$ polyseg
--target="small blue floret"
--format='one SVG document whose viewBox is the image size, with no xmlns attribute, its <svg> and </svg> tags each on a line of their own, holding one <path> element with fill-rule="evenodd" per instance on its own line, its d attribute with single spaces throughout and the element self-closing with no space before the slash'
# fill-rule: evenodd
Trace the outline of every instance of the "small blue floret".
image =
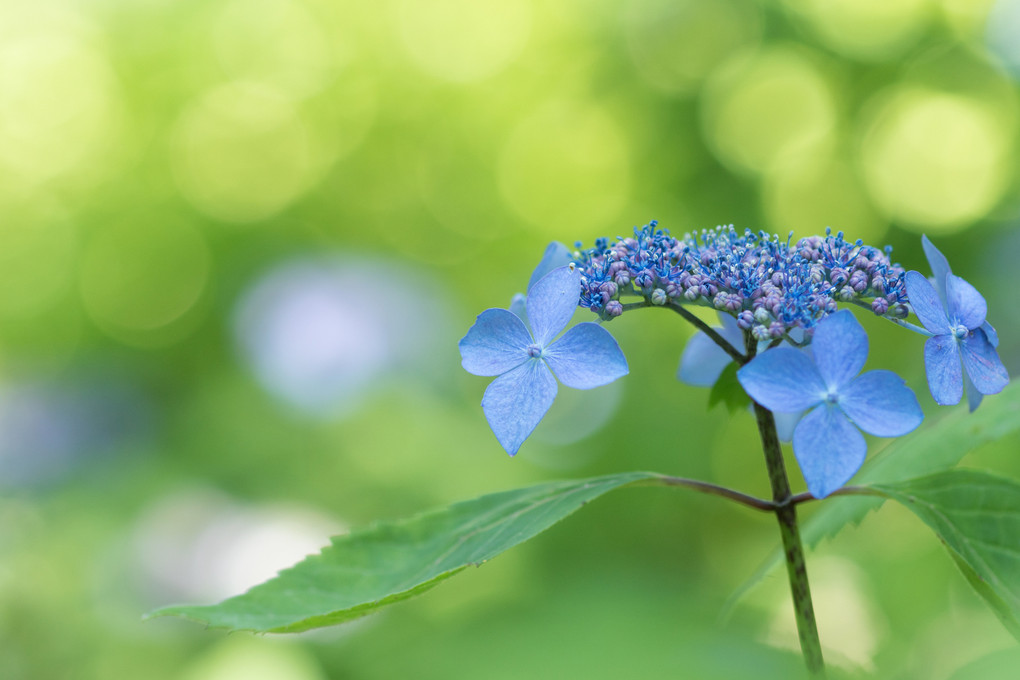
<svg viewBox="0 0 1020 680">
<path fill-rule="evenodd" d="M 552 404 L 557 392 L 556 378 L 568 387 L 588 389 L 607 384 L 628 373 L 627 363 L 617 343 L 607 331 L 596 323 L 588 322 L 574 326 L 558 339 L 553 340 L 568 324 L 577 305 L 581 289 L 581 270 L 567 266 L 554 269 L 530 286 L 522 312 L 526 317 L 531 330 L 519 315 L 504 309 L 489 309 L 483 312 L 459 344 L 463 367 L 470 373 L 483 376 L 499 376 L 488 386 L 482 401 L 483 411 L 498 441 L 511 456 L 516 454 L 524 440 L 530 435 Z"/>
<path fill-rule="evenodd" d="M 912 308 L 926 330 L 932 335 L 925 343 L 925 368 L 932 397 L 940 404 L 956 404 L 962 399 L 965 384 L 971 412 L 976 409 L 984 395 L 998 393 L 1008 384 L 1009 376 L 996 351 L 997 335 L 986 319 L 987 307 L 985 300 L 976 289 L 963 279 L 953 274 L 944 255 L 924 235 L 922 244 L 933 273 L 933 279 L 929 280 L 916 271 L 906 272 L 905 287 Z"/>
</svg>

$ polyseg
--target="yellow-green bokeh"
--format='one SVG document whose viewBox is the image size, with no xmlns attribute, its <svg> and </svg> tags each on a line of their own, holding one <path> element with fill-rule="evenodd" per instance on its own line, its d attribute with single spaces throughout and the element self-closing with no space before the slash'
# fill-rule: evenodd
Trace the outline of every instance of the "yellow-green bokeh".
<svg viewBox="0 0 1020 680">
<path fill-rule="evenodd" d="M 547 243 L 624 236 L 654 217 L 677 235 L 723 224 L 799 237 L 835 230 L 893 250 L 894 261 L 928 274 L 919 234 L 926 233 L 985 297 L 1007 368 L 1020 370 L 1020 324 L 1012 310 L 1020 245 L 1017 62 L 1011 41 L 1011 0 L 565 0 L 381 0 L 6 0 L 0 6 L 0 662 L 2 680 L 144 678 L 151 680 L 469 678 L 791 678 L 801 669 L 784 578 L 769 578 L 722 621 L 723 604 L 776 543 L 774 520 L 712 498 L 664 489 L 632 489 L 602 499 L 512 552 L 355 625 L 282 640 L 216 633 L 181 621 L 141 621 L 142 613 L 171 602 L 209 598 L 246 587 L 256 565 L 249 548 L 308 550 L 331 531 L 396 518 L 480 494 L 560 478 L 645 469 L 704 479 L 765 497 L 769 491 L 751 416 L 708 407 L 708 393 L 676 382 L 677 361 L 693 330 L 674 315 L 639 309 L 607 324 L 628 358 L 630 375 L 602 391 L 562 393 L 542 426 L 513 459 L 500 449 L 478 405 L 489 380 L 462 372 L 456 344 L 482 309 L 506 306 L 525 286 Z M 883 508 L 808 554 L 832 678 L 996 679 L 994 668 L 1015 674 L 1015 642 L 967 585 L 934 537 L 906 510 Z M 865 312 L 870 368 L 895 369 L 915 391 L 930 422 L 943 416 L 924 386 L 923 339 Z M 296 277 L 268 294 L 279 315 L 247 325 L 244 302 L 282 270 L 320 271 L 326 262 L 328 280 Z M 982 447 L 964 462 L 1014 477 L 1020 475 L 1016 437 Z M 790 456 L 791 484 L 804 483 Z M 269 348 L 263 366 L 248 351 Z"/>
</svg>

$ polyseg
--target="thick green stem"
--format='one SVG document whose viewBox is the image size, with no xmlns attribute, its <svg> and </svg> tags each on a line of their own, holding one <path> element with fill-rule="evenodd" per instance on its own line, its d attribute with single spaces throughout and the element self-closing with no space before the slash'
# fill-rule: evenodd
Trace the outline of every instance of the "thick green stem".
<svg viewBox="0 0 1020 680">
<path fill-rule="evenodd" d="M 814 678 L 825 678 L 824 662 L 814 614 L 803 549 L 799 533 L 794 498 L 791 493 L 773 416 L 770 411 L 755 402 L 754 409 L 766 459 L 784 551 L 801 648 L 809 671 Z"/>
<path fill-rule="evenodd" d="M 813 678 L 825 678 L 824 661 L 810 591 L 804 554 L 797 522 L 795 498 L 791 492 L 773 413 L 758 403 L 754 403 L 754 410 L 765 456 L 777 519 L 780 529 L 801 649 L 809 672 Z M 754 339 L 748 333 L 746 339 L 748 358 L 754 357 L 756 346 Z"/>
</svg>

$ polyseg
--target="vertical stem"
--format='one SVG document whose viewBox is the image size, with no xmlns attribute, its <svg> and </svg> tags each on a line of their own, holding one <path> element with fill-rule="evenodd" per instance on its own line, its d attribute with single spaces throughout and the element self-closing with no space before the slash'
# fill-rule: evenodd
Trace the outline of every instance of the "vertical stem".
<svg viewBox="0 0 1020 680">
<path fill-rule="evenodd" d="M 754 410 L 765 457 L 774 500 L 777 505 L 775 510 L 780 529 L 801 649 L 811 678 L 825 678 L 824 662 L 811 597 L 804 554 L 798 528 L 795 504 L 791 502 L 792 498 L 773 413 L 759 404 L 754 402 Z M 747 344 L 748 356 L 753 358 L 757 344 L 748 333 Z"/>
</svg>

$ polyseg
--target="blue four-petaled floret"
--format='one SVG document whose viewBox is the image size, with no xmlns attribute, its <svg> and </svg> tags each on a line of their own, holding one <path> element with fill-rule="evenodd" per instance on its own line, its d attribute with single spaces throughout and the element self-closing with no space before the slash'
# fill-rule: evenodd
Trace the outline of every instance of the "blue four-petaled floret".
<svg viewBox="0 0 1020 680">
<path fill-rule="evenodd" d="M 1008 383 L 1009 376 L 996 351 L 997 335 L 986 319 L 987 305 L 980 293 L 968 282 L 952 273 L 945 257 L 925 236 L 921 240 L 933 274 L 931 282 L 917 271 L 907 272 L 904 282 L 913 311 L 931 336 L 925 343 L 925 368 L 931 394 L 936 402 L 944 405 L 957 403 L 962 399 L 965 383 L 971 412 L 978 407 L 983 395 L 999 393 Z"/>
<path fill-rule="evenodd" d="M 524 308 L 528 324 L 517 314 L 505 309 L 489 309 L 481 313 L 459 345 L 463 366 L 468 372 L 482 376 L 498 376 L 485 391 L 481 406 L 489 424 L 501 446 L 513 457 L 549 409 L 557 393 L 556 379 L 571 388 L 589 389 L 610 383 L 628 372 L 627 362 L 617 343 L 606 330 L 596 323 L 584 322 L 573 327 L 558 339 L 553 340 L 568 324 L 576 308 L 581 289 L 581 273 L 575 266 L 555 268 L 529 288 Z"/>
<path fill-rule="evenodd" d="M 860 375 L 868 354 L 867 334 L 849 310 L 842 310 L 824 319 L 816 325 L 810 354 L 788 347 L 778 347 L 764 352 L 737 371 L 738 380 L 752 399 L 771 411 L 780 412 L 808 411 L 798 423 L 793 433 L 793 449 L 809 490 L 817 498 L 823 498 L 842 486 L 852 477 L 864 462 L 867 446 L 858 428 L 873 435 L 885 437 L 901 436 L 915 429 L 924 419 L 915 395 L 894 372 L 877 369 Z"/>
</svg>

